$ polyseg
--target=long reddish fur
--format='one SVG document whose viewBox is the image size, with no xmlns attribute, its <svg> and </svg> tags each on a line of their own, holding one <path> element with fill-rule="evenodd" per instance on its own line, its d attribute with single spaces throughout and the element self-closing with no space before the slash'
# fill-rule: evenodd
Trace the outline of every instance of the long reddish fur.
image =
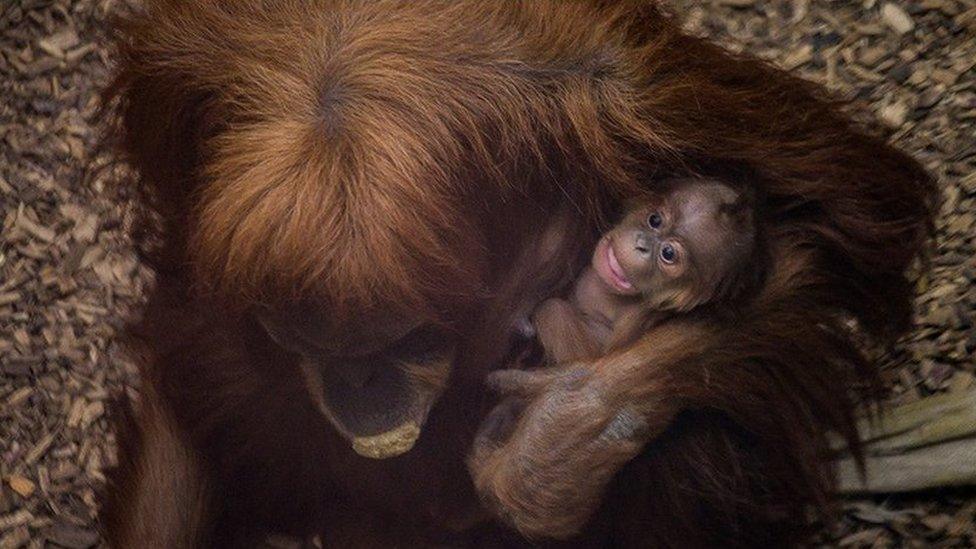
<svg viewBox="0 0 976 549">
<path fill-rule="evenodd" d="M 910 288 L 904 273 L 927 237 L 935 194 L 932 180 L 914 161 L 858 128 L 817 87 L 759 62 L 684 35 L 648 1 L 529 2 L 152 0 L 123 14 L 118 26 L 118 70 L 107 100 L 118 120 L 115 130 L 147 207 L 161 217 L 160 243 L 149 252 L 160 279 L 142 320 L 130 331 L 150 349 L 143 365 L 146 395 L 110 483 L 104 518 L 113 545 L 124 548 L 147 530 L 185 545 L 246 545 L 263 531 L 322 532 L 330 544 L 428 543 L 520 545 L 483 510 L 463 463 L 473 432 L 490 402 L 479 381 L 488 369 L 504 365 L 497 351 L 505 322 L 526 299 L 546 297 L 565 287 L 619 201 L 640 193 L 663 175 L 692 172 L 740 176 L 760 188 L 769 206 L 763 214 L 775 268 L 759 297 L 735 320 L 704 320 L 671 334 L 673 345 L 655 346 L 649 336 L 618 354 L 621 398 L 657 403 L 667 395 L 664 432 L 614 479 L 601 510 L 574 542 L 675 546 L 782 543 L 797 536 L 808 505 L 827 510 L 831 487 L 824 434 L 838 431 L 857 449 L 855 384 L 875 385 L 876 372 L 854 345 L 842 318 L 854 317 L 866 333 L 883 341 L 902 333 L 910 317 Z M 247 314 L 250 306 L 317 299 L 340 325 L 364 309 L 398 309 L 456 326 L 463 343 L 451 382 L 412 453 L 386 462 L 357 459 L 307 400 L 293 358 L 276 348 Z M 570 242 L 548 263 L 527 268 L 519 259 L 556 211 L 576 212 Z M 160 492 L 184 503 L 154 519 L 143 503 Z M 474 322 L 459 323 L 460 310 L 477 312 Z M 158 470 L 180 471 L 167 487 Z"/>
</svg>

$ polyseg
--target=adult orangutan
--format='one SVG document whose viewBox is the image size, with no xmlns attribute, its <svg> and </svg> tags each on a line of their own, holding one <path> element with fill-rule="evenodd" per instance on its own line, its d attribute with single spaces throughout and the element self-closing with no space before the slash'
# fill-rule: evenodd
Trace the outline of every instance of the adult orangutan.
<svg viewBox="0 0 976 549">
<path fill-rule="evenodd" d="M 114 547 L 251 546 L 269 531 L 321 535 L 328 546 L 518 546 L 528 542 L 506 523 L 533 537 L 569 536 L 572 545 L 684 545 L 784 543 L 799 534 L 809 505 L 826 507 L 832 482 L 823 458 L 826 432 L 836 430 L 856 446 L 854 381 L 872 382 L 875 372 L 851 343 L 845 316 L 879 339 L 899 334 L 909 318 L 909 287 L 903 272 L 918 252 L 930 221 L 934 185 L 916 163 L 855 127 L 811 85 L 749 58 L 737 57 L 682 33 L 647 1 L 147 0 L 119 21 L 117 76 L 109 96 L 122 148 L 138 176 L 138 189 L 161 221 L 145 239 L 159 282 L 132 334 L 141 344 L 143 388 L 120 433 L 119 467 L 111 473 L 103 520 Z M 483 383 L 490 370 L 511 366 L 517 342 L 512 328 L 541 302 L 569 288 L 605 227 L 627 201 L 667 177 L 712 177 L 752 185 L 765 196 L 764 228 L 772 270 L 739 319 L 675 322 L 596 363 L 553 370 L 553 380 L 531 395 L 509 438 L 474 437 L 496 399 Z M 592 516 L 552 505 L 552 496 L 583 482 L 542 459 L 538 472 L 553 472 L 536 505 L 505 500 L 505 489 L 480 464 L 517 462 L 521 445 L 543 458 L 592 456 L 592 425 L 628 405 L 638 405 L 658 436 L 592 496 L 603 501 Z M 557 440 L 523 436 L 543 428 L 533 399 L 582 388 L 590 393 L 589 420 Z M 556 407 L 553 427 L 578 419 L 576 407 Z"/>
</svg>

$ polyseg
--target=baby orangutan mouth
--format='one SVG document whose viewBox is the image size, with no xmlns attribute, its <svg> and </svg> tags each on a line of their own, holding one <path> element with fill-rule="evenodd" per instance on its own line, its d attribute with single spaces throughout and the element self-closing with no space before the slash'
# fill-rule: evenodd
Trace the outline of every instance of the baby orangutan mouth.
<svg viewBox="0 0 976 549">
<path fill-rule="evenodd" d="M 614 250 L 614 242 L 611 236 L 607 235 L 602 238 L 598 245 L 599 249 L 596 254 L 595 269 L 598 275 L 610 286 L 622 294 L 630 294 L 635 293 L 634 287 L 621 266 Z"/>
</svg>

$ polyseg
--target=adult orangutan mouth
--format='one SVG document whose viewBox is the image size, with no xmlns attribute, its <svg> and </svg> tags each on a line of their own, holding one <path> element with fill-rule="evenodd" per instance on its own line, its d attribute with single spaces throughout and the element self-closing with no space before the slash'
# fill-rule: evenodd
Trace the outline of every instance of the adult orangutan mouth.
<svg viewBox="0 0 976 549">
<path fill-rule="evenodd" d="M 401 455 L 411 450 L 419 438 L 431 407 L 439 394 L 416 390 L 405 372 L 392 364 L 384 364 L 357 378 L 339 375 L 341 368 L 319 364 L 314 359 L 304 358 L 301 365 L 308 389 L 316 406 L 342 436 L 350 442 L 353 450 L 361 456 L 374 459 L 386 459 Z"/>
</svg>

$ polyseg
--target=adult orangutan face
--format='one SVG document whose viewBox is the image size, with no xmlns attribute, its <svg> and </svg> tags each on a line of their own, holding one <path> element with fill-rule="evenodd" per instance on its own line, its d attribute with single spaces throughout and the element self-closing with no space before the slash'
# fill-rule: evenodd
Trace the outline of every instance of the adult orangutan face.
<svg viewBox="0 0 976 549">
<path fill-rule="evenodd" d="M 349 440 L 354 451 L 365 457 L 380 459 L 396 456 L 411 450 L 420 434 L 428 414 L 444 388 L 454 360 L 456 342 L 445 330 L 413 318 L 395 315 L 383 311 L 372 314 L 364 312 L 356 320 L 347 320 L 341 326 L 309 303 L 259 315 L 261 322 L 274 341 L 287 350 L 299 355 L 299 364 L 310 394 L 315 404 L 341 435 Z"/>
</svg>

